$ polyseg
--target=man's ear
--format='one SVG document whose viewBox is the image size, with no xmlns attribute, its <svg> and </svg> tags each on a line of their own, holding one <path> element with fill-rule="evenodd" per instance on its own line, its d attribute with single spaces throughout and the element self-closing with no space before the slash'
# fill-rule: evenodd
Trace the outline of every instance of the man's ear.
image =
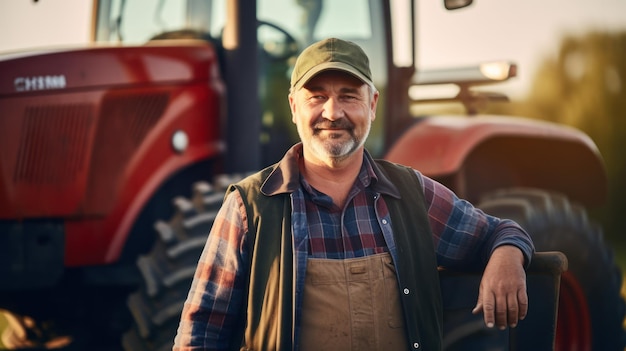
<svg viewBox="0 0 626 351">
<path fill-rule="evenodd" d="M 294 94 L 290 93 L 288 96 L 289 103 L 292 115 L 292 121 L 295 125 L 296 122 L 295 117 L 296 109 L 296 105 L 295 101 Z"/>
<path fill-rule="evenodd" d="M 373 95 L 370 104 L 371 121 L 374 121 L 376 117 L 376 113 L 377 103 L 379 97 L 379 93 L 377 90 Z"/>
</svg>

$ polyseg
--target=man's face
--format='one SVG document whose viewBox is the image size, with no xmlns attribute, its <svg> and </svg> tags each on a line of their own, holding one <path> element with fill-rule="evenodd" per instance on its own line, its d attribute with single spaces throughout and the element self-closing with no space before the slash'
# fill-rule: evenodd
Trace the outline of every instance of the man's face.
<svg viewBox="0 0 626 351">
<path fill-rule="evenodd" d="M 371 94 L 369 86 L 351 75 L 340 71 L 330 71 L 320 73 L 314 77 L 301 89 L 290 95 L 289 99 L 292 112 L 292 119 L 296 126 L 305 149 L 309 151 L 315 157 L 321 160 L 331 159 L 335 161 L 341 160 L 346 158 L 362 147 L 369 133 L 371 124 L 375 118 L 375 113 L 378 93 Z"/>
</svg>

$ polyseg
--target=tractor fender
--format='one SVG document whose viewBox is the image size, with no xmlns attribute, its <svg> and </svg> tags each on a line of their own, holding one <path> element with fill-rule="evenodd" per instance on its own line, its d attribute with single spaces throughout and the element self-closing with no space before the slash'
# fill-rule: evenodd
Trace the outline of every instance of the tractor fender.
<svg viewBox="0 0 626 351">
<path fill-rule="evenodd" d="M 577 129 L 549 122 L 510 116 L 438 116 L 424 119 L 415 124 L 399 137 L 384 158 L 390 161 L 413 167 L 428 176 L 445 184 L 462 197 L 470 201 L 478 201 L 483 194 L 500 188 L 519 187 L 530 187 L 560 192 L 574 200 L 588 206 L 598 206 L 605 202 L 608 188 L 606 172 L 602 158 L 595 144 L 589 136 Z"/>
</svg>

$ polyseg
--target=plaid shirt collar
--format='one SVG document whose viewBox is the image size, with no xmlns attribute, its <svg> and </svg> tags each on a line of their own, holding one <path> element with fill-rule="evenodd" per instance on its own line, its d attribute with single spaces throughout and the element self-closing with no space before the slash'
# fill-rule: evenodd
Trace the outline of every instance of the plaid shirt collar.
<svg viewBox="0 0 626 351">
<path fill-rule="evenodd" d="M 279 162 L 275 168 L 265 181 L 261 187 L 261 192 L 267 196 L 271 196 L 283 193 L 293 193 L 301 186 L 300 179 L 299 163 L 298 161 L 302 155 L 302 143 L 298 143 L 288 150 L 284 157 Z M 364 150 L 364 162 L 358 177 L 367 186 L 369 183 L 373 190 L 379 193 L 388 195 L 397 198 L 401 198 L 400 193 L 396 186 L 387 178 L 375 162 L 367 150 Z"/>
</svg>

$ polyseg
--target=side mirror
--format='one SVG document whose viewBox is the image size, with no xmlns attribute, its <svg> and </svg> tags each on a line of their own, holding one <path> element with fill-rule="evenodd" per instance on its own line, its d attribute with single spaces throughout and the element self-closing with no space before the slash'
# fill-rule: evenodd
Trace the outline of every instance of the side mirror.
<svg viewBox="0 0 626 351">
<path fill-rule="evenodd" d="M 473 0 L 444 0 L 444 5 L 447 10 L 455 10 L 457 9 L 466 7 L 472 4 Z"/>
</svg>

